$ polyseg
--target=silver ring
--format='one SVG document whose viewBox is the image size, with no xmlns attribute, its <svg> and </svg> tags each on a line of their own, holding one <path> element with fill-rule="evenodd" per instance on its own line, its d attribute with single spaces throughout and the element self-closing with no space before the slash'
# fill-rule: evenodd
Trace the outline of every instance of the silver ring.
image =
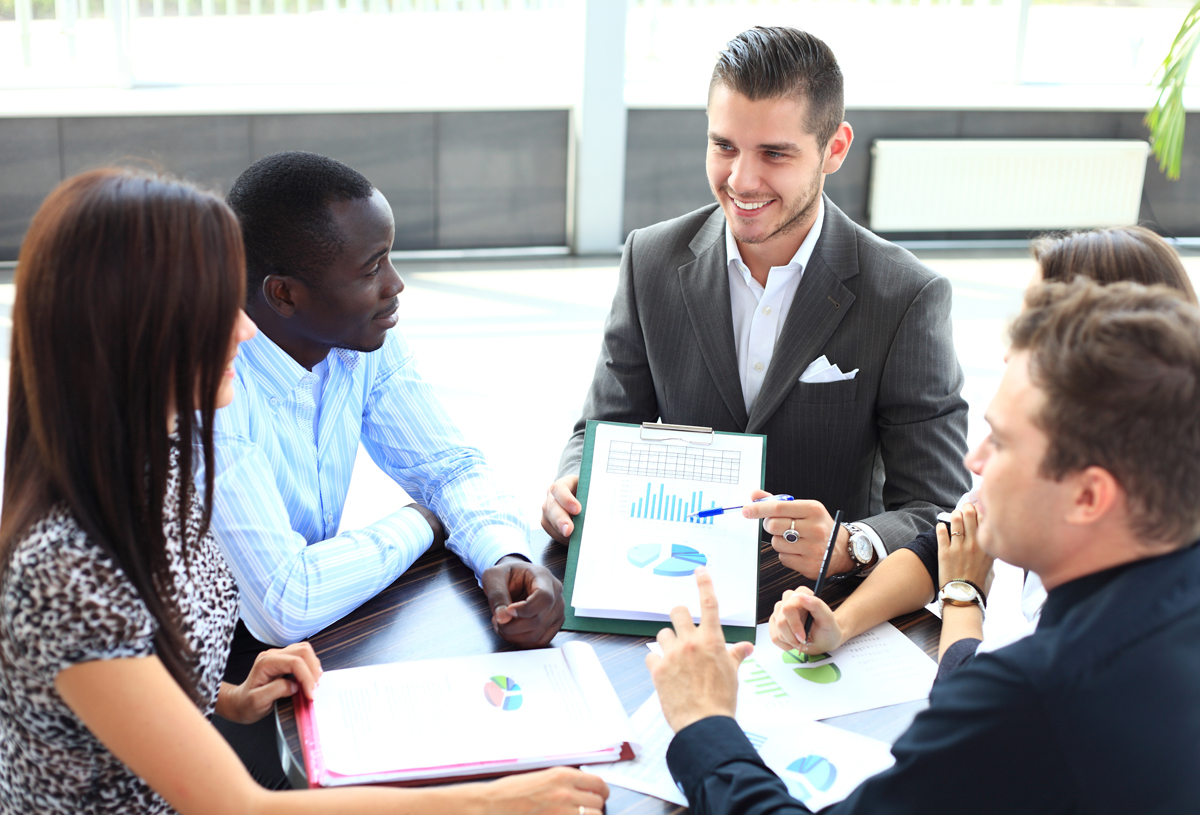
<svg viewBox="0 0 1200 815">
<path fill-rule="evenodd" d="M 579 815 L 586 815 L 586 809 L 584 805 L 579 805 Z"/>
<path fill-rule="evenodd" d="M 790 543 L 794 543 L 798 541 L 800 537 L 794 526 L 795 521 L 793 520 L 789 529 L 784 531 L 783 538 Z"/>
<path fill-rule="evenodd" d="M 951 537 L 956 536 L 962 536 L 965 534 L 964 533 L 960 531 L 960 532 L 951 531 L 950 534 Z"/>
</svg>

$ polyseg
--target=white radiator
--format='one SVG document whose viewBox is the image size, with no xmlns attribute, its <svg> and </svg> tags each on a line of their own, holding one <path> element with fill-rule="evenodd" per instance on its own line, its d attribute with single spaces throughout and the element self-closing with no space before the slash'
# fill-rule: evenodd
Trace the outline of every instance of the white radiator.
<svg viewBox="0 0 1200 815">
<path fill-rule="evenodd" d="M 899 140 L 881 139 L 874 142 L 869 210 L 870 228 L 875 231 L 890 232 L 1072 229 L 1136 224 L 1150 145 L 1140 140 Z"/>
</svg>

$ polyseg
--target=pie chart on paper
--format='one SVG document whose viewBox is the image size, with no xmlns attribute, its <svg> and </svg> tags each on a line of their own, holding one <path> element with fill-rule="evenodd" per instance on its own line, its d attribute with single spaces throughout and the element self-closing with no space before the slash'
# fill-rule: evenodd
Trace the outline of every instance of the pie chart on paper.
<svg viewBox="0 0 1200 815">
<path fill-rule="evenodd" d="M 655 575 L 670 577 L 680 577 L 691 576 L 697 568 L 707 564 L 707 556 L 692 547 L 676 544 L 672 544 L 667 552 L 659 544 L 642 544 L 630 548 L 627 553 L 627 559 L 633 566 L 643 569 L 650 568 Z"/>
<path fill-rule="evenodd" d="M 484 687 L 485 697 L 490 704 L 503 710 L 510 711 L 520 708 L 523 700 L 520 692 L 521 688 L 512 678 L 501 675 L 491 677 Z"/>
</svg>

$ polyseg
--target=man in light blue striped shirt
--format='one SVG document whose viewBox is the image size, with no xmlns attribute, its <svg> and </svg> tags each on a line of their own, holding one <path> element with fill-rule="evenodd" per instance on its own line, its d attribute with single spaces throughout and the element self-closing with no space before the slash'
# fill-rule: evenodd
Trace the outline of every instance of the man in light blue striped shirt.
<svg viewBox="0 0 1200 815">
<path fill-rule="evenodd" d="M 277 645 L 294 642 L 331 624 L 388 586 L 445 532 L 445 544 L 480 576 L 499 635 L 522 646 L 545 645 L 563 622 L 562 586 L 544 567 L 530 563 L 525 524 L 476 449 L 467 446 L 431 390 L 415 370 L 413 354 L 401 337 L 391 332 L 403 283 L 389 259 L 395 227 L 388 201 L 357 172 L 333 160 L 307 153 L 284 153 L 262 159 L 244 172 L 229 192 L 229 202 L 242 221 L 247 246 L 248 311 L 261 332 L 242 347 L 235 371 L 236 399 L 216 415 L 217 474 L 212 529 L 238 579 L 245 627 L 260 641 Z M 360 441 L 376 463 L 418 501 L 362 529 L 337 533 Z"/>
</svg>

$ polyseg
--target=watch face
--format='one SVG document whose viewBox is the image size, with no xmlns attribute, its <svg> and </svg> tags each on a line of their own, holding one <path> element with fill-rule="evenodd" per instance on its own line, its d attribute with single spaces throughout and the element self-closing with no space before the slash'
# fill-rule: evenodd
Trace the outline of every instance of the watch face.
<svg viewBox="0 0 1200 815">
<path fill-rule="evenodd" d="M 869 539 L 863 535 L 851 539 L 851 548 L 854 559 L 860 563 L 865 564 L 869 562 L 873 553 L 873 547 Z"/>
<path fill-rule="evenodd" d="M 967 603 L 975 601 L 977 594 L 974 588 L 968 584 L 956 581 L 953 581 L 946 584 L 944 588 L 945 596 L 952 600 Z"/>
</svg>

